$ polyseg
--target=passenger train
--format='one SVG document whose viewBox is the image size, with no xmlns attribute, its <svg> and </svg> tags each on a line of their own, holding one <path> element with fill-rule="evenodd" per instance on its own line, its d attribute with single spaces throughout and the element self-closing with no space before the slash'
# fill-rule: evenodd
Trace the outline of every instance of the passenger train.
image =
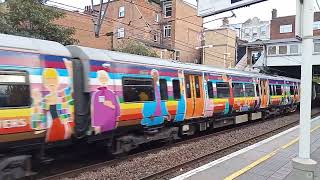
<svg viewBox="0 0 320 180">
<path fill-rule="evenodd" d="M 88 144 L 95 143 L 102 143 L 115 154 L 123 153 L 150 141 L 176 139 L 193 134 L 197 132 L 263 118 L 274 112 L 294 112 L 299 104 L 299 94 L 300 80 L 285 77 L 265 75 L 265 74 L 218 68 L 193 64 L 187 64 L 160 59 L 72 45 L 66 46 L 50 41 L 0 34 L 0 179 L 7 177 L 22 177 L 27 175 L 30 170 L 29 163 L 34 155 L 62 144 L 69 146 L 79 142 Z"/>
</svg>

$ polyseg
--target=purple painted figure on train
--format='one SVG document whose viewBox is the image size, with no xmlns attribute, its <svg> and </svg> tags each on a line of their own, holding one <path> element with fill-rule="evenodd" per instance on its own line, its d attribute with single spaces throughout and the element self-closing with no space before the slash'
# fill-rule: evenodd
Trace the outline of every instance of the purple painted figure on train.
<svg viewBox="0 0 320 180">
<path fill-rule="evenodd" d="M 115 93 L 107 87 L 109 79 L 108 73 L 103 70 L 101 70 L 97 72 L 97 78 L 101 84 L 97 91 L 93 93 L 92 98 L 92 125 L 94 128 L 96 134 L 112 130 L 116 127 L 116 123 L 118 118 L 120 115 L 120 108 L 118 99 Z"/>
</svg>

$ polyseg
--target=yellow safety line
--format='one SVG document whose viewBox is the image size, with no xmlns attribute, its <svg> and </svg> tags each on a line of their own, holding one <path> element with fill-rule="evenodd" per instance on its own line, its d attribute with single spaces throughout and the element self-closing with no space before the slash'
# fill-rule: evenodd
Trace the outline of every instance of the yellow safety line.
<svg viewBox="0 0 320 180">
<path fill-rule="evenodd" d="M 241 169 L 228 176 L 223 179 L 225 180 L 232 180 L 238 177 L 256 166 L 265 161 L 269 159 L 279 152 L 281 149 L 285 149 L 289 147 L 297 142 L 298 142 L 299 138 L 296 138 L 294 139 L 288 143 L 282 146 L 280 147 L 282 148 L 278 148 L 270 153 L 260 158 L 252 163 Z M 320 128 L 320 125 L 318 125 L 309 132 L 312 132 Z"/>
</svg>

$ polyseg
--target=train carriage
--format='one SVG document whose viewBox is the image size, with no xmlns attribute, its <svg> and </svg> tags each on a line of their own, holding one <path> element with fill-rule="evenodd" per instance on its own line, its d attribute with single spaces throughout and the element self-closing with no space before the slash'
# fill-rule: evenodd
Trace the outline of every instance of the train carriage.
<svg viewBox="0 0 320 180">
<path fill-rule="evenodd" d="M 6 169 L 19 158 L 21 162 L 27 161 L 35 150 L 45 151 L 48 147 L 54 148 L 56 144 L 96 143 L 104 145 L 115 153 L 121 153 L 126 152 L 140 145 L 151 141 L 177 139 L 184 135 L 191 135 L 198 131 L 240 123 L 261 118 L 272 111 L 294 111 L 299 103 L 299 80 L 285 77 L 263 75 L 264 74 L 175 62 L 173 61 L 77 46 L 64 46 L 55 42 L 34 39 L 0 34 L 0 168 L 0 179 Z M 13 168 L 9 170 L 11 174 L 15 173 Z"/>
</svg>

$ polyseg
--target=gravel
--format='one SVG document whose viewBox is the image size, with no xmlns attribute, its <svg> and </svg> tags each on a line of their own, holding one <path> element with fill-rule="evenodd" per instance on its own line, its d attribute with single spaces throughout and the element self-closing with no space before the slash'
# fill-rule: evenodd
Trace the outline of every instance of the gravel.
<svg viewBox="0 0 320 180">
<path fill-rule="evenodd" d="M 224 132 L 208 137 L 207 136 L 200 140 L 184 143 L 168 148 L 165 147 L 161 150 L 150 153 L 144 156 L 139 156 L 122 161 L 114 165 L 100 168 L 93 171 L 89 171 L 78 174 L 76 177 L 62 178 L 65 180 L 78 179 L 76 180 L 97 179 L 123 179 L 130 180 L 139 179 L 178 165 L 211 153 L 228 147 L 238 143 L 269 132 L 299 120 L 299 114 L 296 113 L 289 116 L 287 116 L 262 122 L 231 131 Z M 221 157 L 232 152 L 250 145 L 250 142 L 242 145 L 232 150 L 228 150 L 221 154 L 218 153 L 217 157 Z"/>
</svg>

